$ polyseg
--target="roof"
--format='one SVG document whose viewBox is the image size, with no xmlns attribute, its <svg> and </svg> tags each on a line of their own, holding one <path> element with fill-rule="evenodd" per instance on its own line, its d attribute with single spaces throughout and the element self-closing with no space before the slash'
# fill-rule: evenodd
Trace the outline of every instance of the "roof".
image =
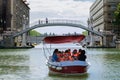
<svg viewBox="0 0 120 80">
<path fill-rule="evenodd" d="M 44 42 L 50 44 L 55 44 L 68 43 L 79 43 L 86 37 L 83 35 L 72 35 L 68 36 L 48 36 L 43 39 Z"/>
</svg>

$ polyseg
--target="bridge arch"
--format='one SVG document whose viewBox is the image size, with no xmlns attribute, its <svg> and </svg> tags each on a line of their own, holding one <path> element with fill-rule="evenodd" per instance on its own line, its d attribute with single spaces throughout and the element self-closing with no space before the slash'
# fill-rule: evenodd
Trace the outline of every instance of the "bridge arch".
<svg viewBox="0 0 120 80">
<path fill-rule="evenodd" d="M 38 28 L 52 26 L 52 27 L 55 26 L 67 26 L 79 28 L 86 30 L 95 34 L 99 36 L 103 36 L 103 34 L 97 31 L 92 30 L 92 29 L 87 27 L 80 24 L 80 21 L 72 20 L 65 20 L 67 21 L 61 20 L 53 20 L 55 21 L 51 20 L 47 22 L 45 21 L 38 21 L 38 23 L 22 31 L 18 33 L 13 35 L 12 37 L 16 37 L 31 30 Z"/>
</svg>

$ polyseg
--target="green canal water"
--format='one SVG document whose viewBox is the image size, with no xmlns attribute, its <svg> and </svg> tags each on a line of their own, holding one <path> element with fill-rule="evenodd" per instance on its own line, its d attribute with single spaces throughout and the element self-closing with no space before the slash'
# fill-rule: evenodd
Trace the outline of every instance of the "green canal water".
<svg viewBox="0 0 120 80">
<path fill-rule="evenodd" d="M 87 49 L 87 59 L 90 64 L 90 66 L 87 73 L 88 74 L 76 76 L 50 76 L 48 73 L 48 69 L 46 65 L 46 57 L 45 59 L 44 54 L 41 48 L 35 48 L 31 49 L 0 49 L 0 80 L 120 80 L 120 50 L 116 49 Z"/>
</svg>

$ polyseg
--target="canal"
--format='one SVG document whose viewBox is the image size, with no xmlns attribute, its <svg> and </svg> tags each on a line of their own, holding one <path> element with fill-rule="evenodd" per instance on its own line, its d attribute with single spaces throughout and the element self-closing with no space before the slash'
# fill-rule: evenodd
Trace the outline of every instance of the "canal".
<svg viewBox="0 0 120 80">
<path fill-rule="evenodd" d="M 31 49 L 0 49 L 0 80 L 119 80 L 120 76 L 120 50 L 116 49 L 87 49 L 87 59 L 90 64 L 90 66 L 88 70 L 87 74 L 78 76 L 52 76 L 48 75 L 48 69 L 46 65 L 46 58 L 45 58 L 43 53 L 42 48 L 35 48 Z"/>
</svg>

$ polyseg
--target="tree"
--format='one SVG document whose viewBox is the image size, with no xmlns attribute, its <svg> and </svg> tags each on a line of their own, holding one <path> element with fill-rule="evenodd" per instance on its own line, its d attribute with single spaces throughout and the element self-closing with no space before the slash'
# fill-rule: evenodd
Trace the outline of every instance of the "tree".
<svg viewBox="0 0 120 80">
<path fill-rule="evenodd" d="M 35 30 L 32 30 L 29 32 L 30 36 L 40 36 L 41 34 Z"/>
<path fill-rule="evenodd" d="M 120 36 L 120 27 L 119 29 L 120 25 L 120 2 L 117 6 L 117 7 L 114 13 L 114 17 L 113 21 L 112 21 L 115 27 L 114 30 L 114 32 L 117 36 L 117 38 L 120 38 L 119 34 Z"/>
<path fill-rule="evenodd" d="M 83 31 L 82 34 L 86 36 L 88 35 L 88 31 Z"/>
<path fill-rule="evenodd" d="M 114 13 L 115 20 L 114 23 L 116 25 L 120 25 L 120 2 L 117 6 L 117 8 L 115 12 Z"/>
</svg>

